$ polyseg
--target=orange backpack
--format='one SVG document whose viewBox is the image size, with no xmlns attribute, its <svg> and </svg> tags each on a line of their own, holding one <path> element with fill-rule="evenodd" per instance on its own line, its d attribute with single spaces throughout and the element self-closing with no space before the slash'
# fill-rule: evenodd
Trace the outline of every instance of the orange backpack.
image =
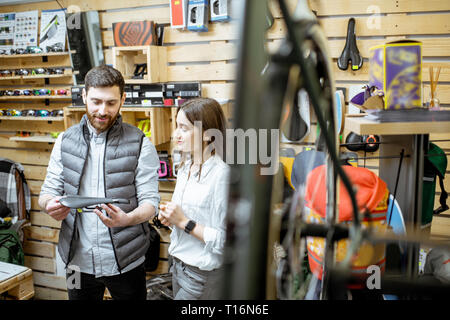
<svg viewBox="0 0 450 320">
<path fill-rule="evenodd" d="M 369 218 L 361 217 L 363 229 L 370 225 L 374 233 L 383 234 L 386 230 L 386 221 L 389 193 L 385 182 L 372 172 L 365 168 L 349 166 L 342 167 L 356 190 L 356 199 L 361 216 L 366 209 L 369 211 Z M 326 167 L 322 165 L 311 171 L 307 178 L 305 198 L 306 212 L 306 222 L 324 224 L 326 215 Z M 371 265 L 378 265 L 382 273 L 385 268 L 385 243 L 372 244 L 368 242 L 364 242 L 352 260 L 351 269 L 352 275 L 364 278 L 368 277 L 367 268 Z M 325 240 L 320 237 L 307 237 L 307 244 L 308 258 L 311 271 L 321 280 Z M 338 222 L 350 225 L 353 217 L 353 211 L 350 196 L 341 181 L 339 188 L 338 208 L 339 212 Z M 340 262 L 345 258 L 350 240 L 344 239 L 337 242 L 335 249 L 335 262 Z"/>
</svg>

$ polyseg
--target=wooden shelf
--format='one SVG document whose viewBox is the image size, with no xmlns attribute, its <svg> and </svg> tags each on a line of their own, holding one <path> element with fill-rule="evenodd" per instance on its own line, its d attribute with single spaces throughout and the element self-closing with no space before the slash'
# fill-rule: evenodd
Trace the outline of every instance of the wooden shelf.
<svg viewBox="0 0 450 320">
<path fill-rule="evenodd" d="M 31 54 L 25 54 L 5 55 L 0 55 L 0 59 L 5 58 L 5 59 L 30 58 L 36 57 L 53 56 L 60 56 L 67 55 L 72 53 L 72 51 L 65 51 L 63 52 L 51 52 L 47 53 Z"/>
<path fill-rule="evenodd" d="M 149 111 L 149 107 L 142 108 L 140 107 L 124 107 L 122 106 L 120 110 L 120 112 L 132 112 Z M 87 108 L 83 107 L 67 107 L 67 110 L 70 112 L 85 112 Z"/>
<path fill-rule="evenodd" d="M 175 108 L 178 106 L 154 106 L 138 107 L 134 107 L 122 106 L 120 110 L 120 112 L 142 112 L 149 111 L 149 109 L 156 108 Z M 86 111 L 85 107 L 67 107 L 67 109 L 70 113 L 70 111 L 77 112 L 84 112 Z"/>
<path fill-rule="evenodd" d="M 135 112 L 145 112 L 145 117 L 150 120 L 151 134 L 150 141 L 156 146 L 165 143 L 170 142 L 171 137 L 171 133 L 175 128 L 175 123 L 176 111 L 173 107 L 163 106 L 143 107 L 122 107 L 120 111 L 124 122 L 137 126 L 137 119 Z M 77 106 L 73 107 L 64 107 L 64 113 L 67 120 L 66 127 L 68 127 L 79 122 L 81 118 L 81 113 L 85 113 L 86 108 L 81 106 Z"/>
<path fill-rule="evenodd" d="M 112 66 L 121 72 L 127 84 L 139 84 L 167 82 L 167 47 L 150 45 L 148 46 L 138 46 L 116 47 L 112 47 Z M 143 75 L 143 79 L 132 79 L 136 64 L 146 64 L 147 70 L 145 75 Z"/>
<path fill-rule="evenodd" d="M 64 109 L 71 104 L 72 97 L 70 88 L 73 84 L 73 77 L 79 73 L 79 71 L 74 71 L 71 62 L 71 55 L 77 52 L 74 50 L 68 50 L 61 52 L 49 52 L 26 54 L 0 55 L 0 63 L 3 69 L 8 70 L 25 69 L 29 70 L 28 75 L 19 75 L 0 77 L 0 86 L 4 86 L 4 90 L 30 90 L 33 94 L 33 90 L 46 89 L 54 90 L 63 89 L 67 90 L 67 94 L 63 95 L 57 95 L 55 90 L 51 95 L 29 95 L 9 96 L 5 95 L 0 97 L 0 104 L 3 109 L 10 109 L 6 107 L 11 103 L 13 109 L 21 110 L 30 109 L 45 109 L 49 110 Z M 43 133 L 60 132 L 66 130 L 69 126 L 69 122 L 68 115 L 53 117 L 26 116 L 24 112 L 23 116 L 0 116 L 1 130 L 9 132 L 20 131 L 27 131 L 39 134 Z M 50 136 L 38 135 L 39 136 L 23 137 L 18 136 L 7 138 L 11 141 L 53 143 L 55 140 Z M 61 68 L 62 74 L 32 74 L 31 69 L 42 68 L 48 69 Z"/>
<path fill-rule="evenodd" d="M 13 141 L 24 142 L 35 142 L 54 143 L 56 140 L 57 139 L 52 137 L 46 136 L 33 136 L 27 137 L 14 136 L 9 138 L 9 140 Z"/>
<path fill-rule="evenodd" d="M 53 100 L 71 100 L 71 96 L 55 96 L 49 95 L 51 96 L 47 96 L 43 95 L 45 96 L 4 96 L 0 97 L 0 100 L 5 100 L 9 101 L 18 100 L 22 101 L 23 100 L 48 100 L 46 99 Z"/>
<path fill-rule="evenodd" d="M 175 178 L 158 178 L 158 181 L 167 182 L 175 182 L 178 180 Z"/>
<path fill-rule="evenodd" d="M 0 116 L 0 120 L 7 120 L 26 121 L 64 121 L 64 117 L 32 117 L 12 116 Z"/>
<path fill-rule="evenodd" d="M 64 109 L 67 109 L 67 111 L 72 112 L 70 111 L 77 112 L 85 112 L 86 110 L 86 108 L 84 107 L 75 107 L 69 106 Z"/>
<path fill-rule="evenodd" d="M 450 121 L 404 122 L 385 122 L 383 123 L 370 120 L 363 117 L 347 117 L 345 120 L 345 128 L 360 135 L 374 134 L 381 135 L 409 135 L 420 134 L 443 133 L 450 133 Z"/>
<path fill-rule="evenodd" d="M 149 80 L 145 79 L 125 79 L 125 83 L 128 84 L 148 84 L 150 83 Z"/>
<path fill-rule="evenodd" d="M 154 105 L 150 105 L 152 106 L 147 106 L 143 107 L 139 106 L 122 106 L 120 110 L 121 111 L 137 112 L 144 111 L 148 111 L 148 109 L 155 108 L 167 108 L 167 109 L 171 108 L 175 108 L 178 106 L 172 106 Z"/>
<path fill-rule="evenodd" d="M 37 79 L 54 78 L 58 78 L 71 77 L 76 74 L 78 73 L 76 72 L 69 72 L 71 73 L 67 73 L 60 75 L 57 74 L 53 75 L 42 75 L 22 76 L 14 76 L 4 77 L 0 77 L 0 81 L 15 80 L 22 80 Z"/>
</svg>

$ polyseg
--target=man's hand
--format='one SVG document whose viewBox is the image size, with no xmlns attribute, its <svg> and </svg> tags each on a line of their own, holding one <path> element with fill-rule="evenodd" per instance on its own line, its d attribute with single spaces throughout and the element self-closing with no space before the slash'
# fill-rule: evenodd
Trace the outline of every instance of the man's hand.
<svg viewBox="0 0 450 320">
<path fill-rule="evenodd" d="M 123 227 L 131 225 L 131 221 L 129 215 L 128 215 L 118 207 L 114 205 L 110 204 L 102 204 L 101 207 L 109 216 L 104 215 L 100 210 L 94 208 L 94 211 L 104 224 L 108 227 Z"/>
<path fill-rule="evenodd" d="M 45 210 L 51 217 L 58 221 L 64 220 L 70 212 L 70 208 L 67 207 L 62 205 L 59 201 L 61 197 L 60 195 L 49 200 L 46 205 Z"/>
<path fill-rule="evenodd" d="M 188 220 L 180 206 L 172 202 L 168 202 L 167 204 L 160 204 L 160 211 L 158 217 L 162 224 L 168 226 L 174 225 L 183 230 Z"/>
</svg>

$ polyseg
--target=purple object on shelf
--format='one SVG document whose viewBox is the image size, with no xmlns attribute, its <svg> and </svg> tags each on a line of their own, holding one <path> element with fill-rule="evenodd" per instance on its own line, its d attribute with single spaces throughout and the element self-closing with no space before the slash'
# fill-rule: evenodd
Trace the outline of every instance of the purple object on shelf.
<svg viewBox="0 0 450 320">
<path fill-rule="evenodd" d="M 351 99 L 351 103 L 358 105 L 363 105 L 364 101 L 365 101 L 364 98 L 365 92 L 361 92 L 357 94 Z"/>
</svg>

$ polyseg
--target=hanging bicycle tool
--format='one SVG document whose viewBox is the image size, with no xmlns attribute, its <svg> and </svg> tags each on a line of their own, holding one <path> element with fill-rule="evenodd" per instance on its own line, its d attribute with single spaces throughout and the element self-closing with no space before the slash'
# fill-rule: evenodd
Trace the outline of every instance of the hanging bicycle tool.
<svg viewBox="0 0 450 320">
<path fill-rule="evenodd" d="M 363 60 L 361 56 L 357 47 L 356 41 L 355 30 L 355 19 L 350 17 L 348 24 L 346 43 L 342 53 L 337 62 L 339 69 L 343 70 L 347 70 L 349 62 L 351 60 L 351 66 L 352 70 L 360 70 L 363 64 Z"/>
</svg>

